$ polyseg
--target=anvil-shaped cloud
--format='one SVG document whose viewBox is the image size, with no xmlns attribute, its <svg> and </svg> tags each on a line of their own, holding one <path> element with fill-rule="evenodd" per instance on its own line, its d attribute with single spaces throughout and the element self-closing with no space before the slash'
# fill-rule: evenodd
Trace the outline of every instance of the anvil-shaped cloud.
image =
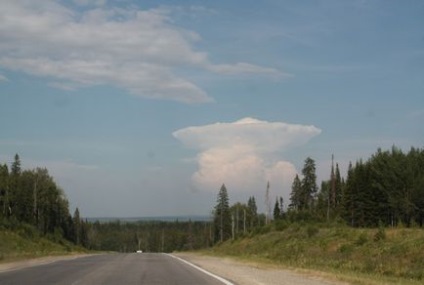
<svg viewBox="0 0 424 285">
<path fill-rule="evenodd" d="M 292 182 L 294 176 L 297 172 L 293 164 L 278 157 L 279 154 L 292 148 L 306 143 L 313 137 L 321 133 L 321 130 L 311 125 L 290 124 L 282 122 L 271 122 L 263 121 L 252 118 L 246 118 L 230 123 L 218 123 L 202 126 L 189 127 L 175 131 L 172 135 L 187 146 L 199 150 L 197 157 L 198 169 L 192 176 L 193 187 L 199 190 L 216 191 L 223 182 L 233 191 L 244 192 L 251 192 L 255 190 L 264 188 L 266 181 L 270 181 L 275 187 L 286 189 Z"/>
</svg>

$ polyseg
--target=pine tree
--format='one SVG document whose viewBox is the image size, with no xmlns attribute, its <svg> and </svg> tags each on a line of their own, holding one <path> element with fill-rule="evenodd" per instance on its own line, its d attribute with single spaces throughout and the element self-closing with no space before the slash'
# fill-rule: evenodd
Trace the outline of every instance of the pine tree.
<svg viewBox="0 0 424 285">
<path fill-rule="evenodd" d="M 247 220 L 248 218 L 247 224 L 248 224 L 250 229 L 252 229 L 257 225 L 258 219 L 257 208 L 256 201 L 254 196 L 250 196 L 248 200 L 248 207 Z"/>
<path fill-rule="evenodd" d="M 315 162 L 312 158 L 308 157 L 305 161 L 304 166 L 302 170 L 303 177 L 301 185 L 302 192 L 301 190 L 300 205 L 300 209 L 308 209 L 312 208 L 318 188 L 316 182 L 316 176 L 315 172 L 316 170 L 315 166 Z"/>
<path fill-rule="evenodd" d="M 283 197 L 280 197 L 280 218 L 284 218 L 284 201 Z"/>
<path fill-rule="evenodd" d="M 230 211 L 228 193 L 226 188 L 224 184 L 221 187 L 217 197 L 217 203 L 214 209 L 214 222 L 215 236 L 215 240 L 222 242 L 231 237 L 231 215 Z"/>
<path fill-rule="evenodd" d="M 11 174 L 14 176 L 19 176 L 21 173 L 21 163 L 20 158 L 18 154 L 15 154 L 14 158 L 14 162 L 12 164 L 11 170 Z"/>
<path fill-rule="evenodd" d="M 273 215 L 274 220 L 279 220 L 281 216 L 281 211 L 279 201 L 277 197 L 274 205 L 273 214 Z"/>
<path fill-rule="evenodd" d="M 2 165 L 0 165 L 0 216 L 7 217 L 9 213 L 9 172 L 8 168 L 6 164 Z"/>
<path fill-rule="evenodd" d="M 76 208 L 73 218 L 73 230 L 74 242 L 76 245 L 80 245 L 81 243 L 81 222 L 80 213 L 78 208 Z"/>
<path fill-rule="evenodd" d="M 335 180 L 335 210 L 336 214 L 340 214 L 340 208 L 342 199 L 343 191 L 343 183 L 340 172 L 338 163 L 336 163 Z"/>
<path fill-rule="evenodd" d="M 269 196 L 270 194 L 270 185 L 269 180 L 267 183 L 265 195 L 265 199 L 266 215 L 266 223 L 267 225 L 270 221 L 271 217 L 271 201 Z"/>
<path fill-rule="evenodd" d="M 300 209 L 302 189 L 301 184 L 301 182 L 298 175 L 296 174 L 292 184 L 292 190 L 290 195 L 290 199 L 291 203 L 290 203 L 289 207 L 294 210 L 298 210 Z"/>
<path fill-rule="evenodd" d="M 15 154 L 14 158 L 14 162 L 12 163 L 11 170 L 11 174 L 9 192 L 9 211 L 11 215 L 15 215 L 15 208 L 17 203 L 19 203 L 20 182 L 21 170 L 21 163 L 20 158 L 18 154 Z"/>
</svg>

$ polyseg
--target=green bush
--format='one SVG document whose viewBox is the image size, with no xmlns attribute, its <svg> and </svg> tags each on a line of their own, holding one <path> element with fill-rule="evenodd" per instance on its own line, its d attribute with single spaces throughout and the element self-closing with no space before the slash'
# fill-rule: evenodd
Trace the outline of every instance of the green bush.
<svg viewBox="0 0 424 285">
<path fill-rule="evenodd" d="M 274 223 L 274 227 L 276 231 L 283 231 L 289 227 L 289 225 L 286 221 L 282 220 L 276 220 Z"/>
<path fill-rule="evenodd" d="M 367 243 L 368 242 L 368 238 L 366 234 L 365 233 L 361 233 L 358 238 L 355 242 L 355 245 L 360 246 L 361 246 Z"/>
<path fill-rule="evenodd" d="M 307 234 L 308 238 L 310 238 L 318 234 L 319 230 L 316 226 L 311 225 L 307 227 Z"/>
<path fill-rule="evenodd" d="M 385 228 L 382 226 L 380 226 L 378 230 L 374 236 L 374 241 L 376 242 L 381 241 L 386 239 L 386 235 Z"/>
</svg>

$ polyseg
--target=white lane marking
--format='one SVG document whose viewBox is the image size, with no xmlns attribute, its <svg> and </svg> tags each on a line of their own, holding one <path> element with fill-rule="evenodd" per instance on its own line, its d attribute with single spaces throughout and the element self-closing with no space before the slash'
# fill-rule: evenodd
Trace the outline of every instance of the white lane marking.
<svg viewBox="0 0 424 285">
<path fill-rule="evenodd" d="M 202 272 L 222 282 L 223 284 L 228 285 L 234 285 L 236 284 L 232 283 L 229 281 L 208 271 L 207 271 L 204 269 L 183 259 L 178 257 L 171 254 L 165 254 L 180 261 Z"/>
</svg>

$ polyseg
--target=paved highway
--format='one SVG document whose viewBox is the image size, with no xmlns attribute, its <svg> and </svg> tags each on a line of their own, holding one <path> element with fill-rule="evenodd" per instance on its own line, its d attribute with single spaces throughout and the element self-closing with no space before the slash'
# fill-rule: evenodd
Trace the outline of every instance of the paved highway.
<svg viewBox="0 0 424 285">
<path fill-rule="evenodd" d="M 140 254 L 134 253 L 129 254 L 113 254 L 89 256 L 70 260 L 53 262 L 53 263 L 0 273 L 0 284 L 5 285 L 18 285 L 22 284 L 43 285 L 51 285 L 55 284 L 66 285 L 87 285 L 100 284 L 104 285 L 161 284 L 204 285 L 213 285 L 232 284 L 229 282 L 221 281 L 214 277 L 178 259 L 168 255 L 162 254 L 144 253 Z"/>
</svg>

